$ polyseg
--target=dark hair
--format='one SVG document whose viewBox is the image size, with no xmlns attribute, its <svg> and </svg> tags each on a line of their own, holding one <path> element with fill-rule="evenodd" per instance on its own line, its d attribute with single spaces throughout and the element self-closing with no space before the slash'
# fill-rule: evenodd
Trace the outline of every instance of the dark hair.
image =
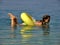
<svg viewBox="0 0 60 45">
<path fill-rule="evenodd" d="M 48 15 L 44 15 L 42 21 L 43 19 L 44 24 L 45 22 L 46 21 L 44 20 L 49 19 L 47 23 L 51 22 L 50 21 L 50 16 Z"/>
</svg>

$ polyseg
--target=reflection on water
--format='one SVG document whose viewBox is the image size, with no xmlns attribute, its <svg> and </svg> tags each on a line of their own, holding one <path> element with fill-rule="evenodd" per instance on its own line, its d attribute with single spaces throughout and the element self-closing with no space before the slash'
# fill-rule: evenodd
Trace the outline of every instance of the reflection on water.
<svg viewBox="0 0 60 45">
<path fill-rule="evenodd" d="M 20 30 L 21 36 L 22 36 L 21 43 L 25 45 L 31 45 L 33 43 L 33 44 L 37 44 L 38 45 L 38 44 L 41 44 L 44 45 L 47 44 L 48 45 L 50 41 L 49 35 L 50 33 L 49 32 L 50 30 L 49 30 L 49 25 L 44 25 L 44 26 L 42 26 L 42 31 L 44 32 L 41 34 L 40 33 L 37 33 L 37 31 L 39 31 L 41 28 L 40 29 L 38 28 L 37 30 L 36 27 L 35 28 L 34 30 L 35 31 L 36 28 L 36 32 L 37 34 L 35 34 L 33 35 L 32 30 L 33 30 L 33 27 L 30 26 L 26 26 L 24 27 Z M 36 38 L 36 39 L 34 39 L 35 41 L 33 41 L 31 40 L 33 37 Z M 37 39 L 37 37 L 40 37 L 40 38 Z M 34 36 L 34 35 L 36 35 Z M 42 35 L 44 35 L 42 36 Z M 31 42 L 33 42 L 31 43 Z M 36 37 L 35 37 L 36 36 Z M 42 38 L 41 37 L 42 37 Z M 40 39 L 41 38 L 41 39 Z M 37 41 L 37 42 L 36 42 Z"/>
<path fill-rule="evenodd" d="M 45 25 L 42 27 L 43 33 L 43 38 L 44 36 L 43 41 L 43 45 L 51 45 L 50 42 L 50 34 L 49 36 L 50 32 L 50 28 L 49 25 Z"/>
<path fill-rule="evenodd" d="M 60 34 L 59 36 L 60 32 L 60 20 L 59 22 L 60 18 L 60 0 L 25 0 L 27 1 L 21 0 L 16 1 L 18 0 L 0 0 L 0 45 L 60 45 Z M 51 16 L 51 20 L 50 25 L 46 25 L 40 28 L 41 27 L 36 28 L 38 27 L 34 27 L 26 26 L 24 27 L 10 28 L 10 23 L 9 25 L 10 22 L 9 17 L 6 15 L 10 12 L 17 16 L 19 20 L 18 20 L 20 23 L 21 19 L 20 21 L 20 16 L 21 12 L 26 12 L 32 15 L 35 19 L 40 20 L 43 15 L 47 13 L 48 14 Z"/>
<path fill-rule="evenodd" d="M 42 27 L 43 31 L 43 35 L 49 35 L 50 28 L 49 25 L 45 25 L 43 26 Z"/>
<path fill-rule="evenodd" d="M 28 45 L 26 44 L 30 45 L 28 43 L 29 39 L 32 38 L 32 34 L 31 29 L 32 31 L 32 26 L 26 26 L 22 28 L 20 32 L 22 36 L 22 42 L 20 43 L 25 43 L 25 45 Z"/>
<path fill-rule="evenodd" d="M 11 33 L 10 37 L 12 38 L 16 38 L 16 32 L 17 26 L 13 27 L 11 27 Z"/>
</svg>

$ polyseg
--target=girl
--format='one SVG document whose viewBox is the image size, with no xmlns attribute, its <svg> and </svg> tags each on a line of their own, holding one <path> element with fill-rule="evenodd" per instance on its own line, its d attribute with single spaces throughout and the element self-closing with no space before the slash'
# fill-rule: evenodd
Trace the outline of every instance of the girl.
<svg viewBox="0 0 60 45">
<path fill-rule="evenodd" d="M 50 20 L 50 16 L 48 15 L 44 15 L 42 19 L 43 20 L 41 20 L 34 22 L 35 24 L 35 26 L 40 26 L 49 24 Z M 16 15 L 15 17 L 12 13 L 8 13 L 9 17 L 10 15 L 11 23 L 11 27 L 17 26 L 18 22 L 17 24 L 17 20 Z M 24 22 L 23 24 L 19 24 L 21 25 L 25 25 Z"/>
</svg>

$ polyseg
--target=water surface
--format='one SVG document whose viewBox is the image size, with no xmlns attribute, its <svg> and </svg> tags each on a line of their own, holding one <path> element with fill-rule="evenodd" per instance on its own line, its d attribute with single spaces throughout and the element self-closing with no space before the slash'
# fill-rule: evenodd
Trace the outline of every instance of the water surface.
<svg viewBox="0 0 60 45">
<path fill-rule="evenodd" d="M 0 0 L 0 45 L 60 45 L 60 34 L 59 36 L 60 32 L 60 0 Z M 38 20 L 42 19 L 43 15 L 45 14 L 49 14 L 51 16 L 51 20 L 49 26 L 41 27 L 37 27 L 23 26 L 17 26 L 16 28 L 12 29 L 11 30 L 10 23 L 10 19 L 8 15 L 8 13 L 12 13 L 16 16 L 17 16 L 19 24 L 20 22 L 21 24 L 20 15 L 22 12 L 27 12 L 28 13 L 36 19 Z"/>
</svg>

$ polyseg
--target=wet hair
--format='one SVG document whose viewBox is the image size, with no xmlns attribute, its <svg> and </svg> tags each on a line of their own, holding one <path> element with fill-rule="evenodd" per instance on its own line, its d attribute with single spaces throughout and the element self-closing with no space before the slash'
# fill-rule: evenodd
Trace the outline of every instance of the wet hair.
<svg viewBox="0 0 60 45">
<path fill-rule="evenodd" d="M 48 15 L 44 15 L 43 17 L 43 21 L 46 21 L 44 20 L 49 18 L 49 22 L 50 20 L 50 16 Z"/>
<path fill-rule="evenodd" d="M 48 19 L 48 22 L 47 23 L 51 22 L 50 21 L 50 16 L 48 15 L 44 15 L 42 20 L 43 20 L 44 23 L 46 23 L 45 20 Z"/>
</svg>

